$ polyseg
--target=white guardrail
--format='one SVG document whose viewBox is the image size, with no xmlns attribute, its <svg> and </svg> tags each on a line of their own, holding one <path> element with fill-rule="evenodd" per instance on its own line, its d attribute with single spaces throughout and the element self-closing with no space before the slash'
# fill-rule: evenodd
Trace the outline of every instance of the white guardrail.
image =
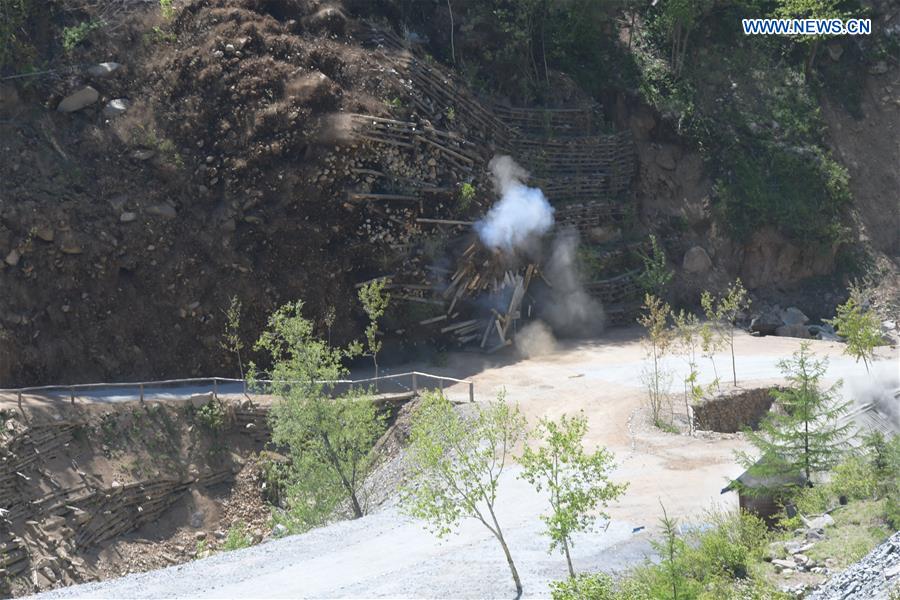
<svg viewBox="0 0 900 600">
<path fill-rule="evenodd" d="M 269 392 L 266 388 L 274 384 L 288 384 L 300 382 L 265 380 L 259 379 L 254 381 L 265 389 L 248 391 L 246 379 L 215 377 L 206 378 L 189 378 L 149 381 L 34 386 L 20 388 L 0 389 L 0 394 L 14 394 L 21 409 L 23 395 L 34 395 L 50 398 L 68 397 L 69 401 L 74 405 L 77 391 L 124 391 L 126 396 L 136 396 L 143 403 L 146 394 L 164 394 L 167 388 L 201 388 L 201 392 L 185 390 L 185 393 L 203 393 L 210 390 L 217 397 L 222 387 L 226 388 L 230 385 L 240 385 L 241 389 L 236 393 L 264 394 Z M 374 392 L 378 394 L 411 392 L 416 394 L 421 389 L 439 389 L 443 392 L 446 385 L 464 384 L 468 389 L 468 401 L 474 403 L 474 385 L 473 381 L 415 371 L 354 380 L 348 379 L 322 381 L 318 383 L 331 385 L 333 393 L 360 386 L 372 387 Z"/>
</svg>

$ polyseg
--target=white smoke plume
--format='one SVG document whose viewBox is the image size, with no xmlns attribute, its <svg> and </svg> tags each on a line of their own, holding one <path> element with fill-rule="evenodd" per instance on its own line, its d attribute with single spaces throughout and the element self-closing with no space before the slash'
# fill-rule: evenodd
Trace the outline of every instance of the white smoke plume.
<svg viewBox="0 0 900 600">
<path fill-rule="evenodd" d="M 590 337 L 600 334 L 605 327 L 605 314 L 601 303 L 587 293 L 583 286 L 578 269 L 577 259 L 578 235 L 573 229 L 559 233 L 554 240 L 550 258 L 543 267 L 544 273 L 552 287 L 549 291 L 549 297 L 543 299 L 543 308 L 540 316 L 550 324 L 554 332 L 560 335 L 574 337 Z"/>
<path fill-rule="evenodd" d="M 496 156 L 489 162 L 495 189 L 502 197 L 474 227 L 482 241 L 489 248 L 503 250 L 509 252 L 526 247 L 529 242 L 539 237 L 551 229 L 554 223 L 553 209 L 540 189 L 528 187 L 522 182 L 528 178 L 528 173 L 508 156 Z"/>
<path fill-rule="evenodd" d="M 900 434 L 900 400 L 896 395 L 900 390 L 900 373 L 898 373 L 896 363 L 891 361 L 873 363 L 870 373 L 846 378 L 845 385 L 849 398 L 853 399 L 859 406 L 873 401 L 879 412 L 886 416 L 892 424 L 895 432 Z"/>
</svg>

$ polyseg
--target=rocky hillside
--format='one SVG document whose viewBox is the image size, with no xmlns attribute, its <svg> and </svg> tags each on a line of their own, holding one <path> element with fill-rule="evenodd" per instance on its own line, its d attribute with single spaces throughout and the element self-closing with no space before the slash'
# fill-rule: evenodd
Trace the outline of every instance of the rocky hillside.
<svg viewBox="0 0 900 600">
<path fill-rule="evenodd" d="M 289 300 L 304 298 L 307 313 L 340 341 L 359 335 L 362 313 L 355 301 L 357 283 L 391 274 L 395 300 L 385 320 L 389 349 L 443 338 L 441 316 L 456 320 L 454 294 L 444 297 L 468 243 L 469 227 L 496 200 L 486 166 L 495 154 L 510 154 L 531 172 L 530 184 L 542 187 L 562 220 L 581 230 L 580 267 L 591 292 L 626 322 L 640 291 L 634 279 L 649 231 L 661 238 L 676 276 L 672 294 L 677 302 L 694 303 L 699 289 L 717 288 L 739 275 L 761 295 L 788 294 L 778 302 L 798 305 L 814 318 L 830 315 L 851 272 L 840 265 L 861 236 L 877 258 L 883 282 L 896 276 L 897 228 L 877 217 L 891 201 L 891 156 L 899 106 L 892 100 L 898 74 L 895 62 L 873 71 L 861 118 L 850 122 L 842 107 L 827 105 L 834 127 L 827 142 L 849 170 L 857 207 L 841 215 L 848 233 L 839 241 L 809 243 L 790 235 L 798 227 L 767 223 L 739 236 L 716 203 L 725 167 L 712 165 L 706 150 L 678 127 L 671 114 L 611 73 L 603 86 L 586 80 L 577 65 L 550 58 L 542 73 L 553 92 L 542 97 L 518 92 L 501 72 L 500 49 L 477 51 L 493 34 L 475 7 L 463 6 L 449 30 L 444 8 L 408 10 L 404 3 L 350 3 L 346 6 L 299 0 L 197 0 L 169 3 L 121 2 L 115 12 L 101 3 L 57 0 L 43 13 L 28 13 L 16 27 L 34 33 L 26 52 L 20 35 L 10 47 L 25 64 L 5 63 L 0 99 L 0 255 L 2 266 L 0 380 L 12 384 L 234 373 L 220 343 L 225 307 L 234 295 L 244 302 L 243 334 L 250 342 L 270 310 Z M 606 24 L 602 27 L 614 58 L 641 47 Z M 870 131 L 880 155 L 868 161 L 855 129 Z M 459 34 L 449 58 L 442 30 Z M 808 294 L 793 290 L 812 277 L 816 287 Z M 462 324 L 463 340 L 479 336 Z M 497 74 L 495 87 L 484 83 L 489 73 Z"/>
</svg>

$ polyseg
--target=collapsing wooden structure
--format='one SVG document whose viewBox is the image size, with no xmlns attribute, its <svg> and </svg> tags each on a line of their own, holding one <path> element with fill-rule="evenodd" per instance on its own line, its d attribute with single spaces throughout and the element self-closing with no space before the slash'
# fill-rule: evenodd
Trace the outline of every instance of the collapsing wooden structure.
<svg viewBox="0 0 900 600">
<path fill-rule="evenodd" d="M 345 195 L 348 211 L 364 209 L 379 219 L 367 219 L 363 230 L 372 240 L 388 242 L 394 250 L 410 252 L 402 265 L 392 266 L 392 298 L 415 305 L 421 316 L 413 322 L 459 344 L 493 352 L 510 344 L 522 319 L 530 318 L 536 309 L 532 286 L 538 278 L 546 285 L 539 263 L 492 252 L 473 239 L 471 219 L 488 208 L 488 204 L 477 199 L 460 208 L 459 184 L 465 182 L 487 192 L 486 174 L 488 162 L 496 155 L 509 154 L 531 174 L 525 184 L 540 188 L 554 206 L 557 226 L 575 229 L 588 241 L 601 228 L 623 228 L 634 210 L 620 199 L 629 190 L 636 168 L 635 148 L 629 132 L 606 133 L 595 125 L 599 112 L 594 104 L 553 109 L 513 107 L 479 98 L 442 66 L 416 55 L 393 33 L 371 26 L 354 34 L 383 61 L 383 73 L 401 96 L 392 104 L 404 118 L 357 114 L 347 115 L 355 158 Z M 614 272 L 612 277 L 593 282 L 587 289 L 608 306 L 607 313 L 628 320 L 639 293 L 633 272 Z M 451 242 L 450 260 L 437 263 L 415 253 L 427 237 Z M 625 250 L 610 247 L 611 254 Z"/>
</svg>

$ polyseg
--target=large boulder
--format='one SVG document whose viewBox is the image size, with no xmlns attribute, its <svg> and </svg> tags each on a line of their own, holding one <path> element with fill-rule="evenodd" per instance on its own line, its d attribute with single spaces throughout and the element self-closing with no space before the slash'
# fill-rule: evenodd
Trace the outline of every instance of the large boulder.
<svg viewBox="0 0 900 600">
<path fill-rule="evenodd" d="M 82 109 L 96 102 L 99 98 L 99 92 L 91 86 L 86 86 L 71 94 L 62 100 L 57 107 L 58 112 L 69 113 L 74 112 Z"/>
<path fill-rule="evenodd" d="M 795 307 L 789 307 L 781 312 L 781 316 L 782 320 L 785 325 L 804 325 L 809 322 L 809 318 L 799 309 Z"/>
<path fill-rule="evenodd" d="M 706 250 L 699 246 L 694 246 L 685 253 L 683 260 L 683 267 L 685 271 L 699 274 L 706 273 L 712 266 L 712 262 Z"/>
<path fill-rule="evenodd" d="M 778 328 L 783 326 L 783 322 L 780 316 L 772 312 L 765 312 L 751 319 L 750 327 L 750 331 L 756 333 L 763 335 L 775 335 Z"/>
</svg>

